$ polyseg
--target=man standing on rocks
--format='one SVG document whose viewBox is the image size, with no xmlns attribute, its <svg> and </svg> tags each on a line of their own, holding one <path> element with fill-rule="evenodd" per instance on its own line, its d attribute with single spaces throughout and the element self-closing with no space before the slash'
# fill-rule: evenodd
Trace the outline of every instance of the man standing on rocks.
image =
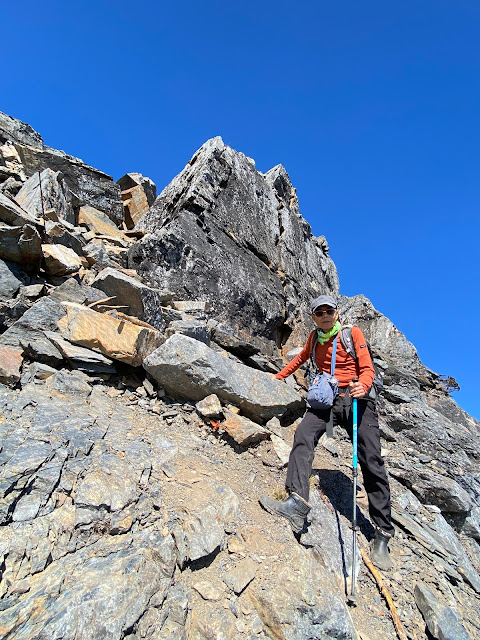
<svg viewBox="0 0 480 640">
<path fill-rule="evenodd" d="M 371 560 L 381 569 L 386 570 L 394 567 L 389 555 L 388 542 L 395 532 L 391 520 L 390 491 L 388 480 L 381 453 L 378 419 L 374 400 L 368 399 L 367 395 L 372 385 L 375 373 L 367 344 L 360 327 L 352 326 L 352 339 L 355 347 L 356 359 L 348 353 L 340 339 L 341 326 L 336 302 L 331 296 L 323 295 L 313 300 L 311 306 L 312 318 L 317 328 L 313 330 L 301 352 L 281 371 L 275 377 L 283 381 L 309 359 L 315 343 L 314 355 L 318 370 L 330 373 L 334 338 L 338 335 L 334 375 L 340 385 L 332 409 L 316 410 L 309 407 L 296 431 L 287 469 L 286 488 L 289 494 L 285 501 L 277 501 L 267 496 L 260 497 L 260 503 L 268 512 L 284 517 L 289 521 L 294 532 L 299 533 L 303 530 L 306 518 L 311 508 L 308 502 L 312 467 L 315 447 L 330 421 L 345 428 L 352 441 L 353 419 L 351 408 L 352 397 L 358 400 L 358 457 L 368 498 L 370 516 L 376 531 L 371 547 Z"/>
</svg>

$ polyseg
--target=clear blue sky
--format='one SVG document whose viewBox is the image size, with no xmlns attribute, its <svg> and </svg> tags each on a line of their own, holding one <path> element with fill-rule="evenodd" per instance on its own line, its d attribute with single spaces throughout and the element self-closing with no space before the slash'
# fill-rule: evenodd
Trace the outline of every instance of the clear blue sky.
<svg viewBox="0 0 480 640">
<path fill-rule="evenodd" d="M 181 170 L 196 149 L 211 136 L 221 135 L 226 143 L 254 158 L 261 172 L 282 162 L 297 188 L 301 211 L 317 235 L 326 234 L 345 295 L 364 294 L 415 344 L 424 363 L 438 373 L 453 375 L 463 389 L 453 397 L 475 417 L 480 418 L 476 361 L 479 351 L 477 319 L 480 314 L 478 253 L 479 221 L 480 6 L 479 1 L 409 0 L 397 4 L 383 1 L 305 2 L 175 2 L 84 0 L 78 3 L 27 0 L 21 3 L 1 3 L 2 59 L 0 109 L 31 124 L 51 147 L 60 148 L 117 178 L 134 170 L 153 178 L 159 191 Z"/>
</svg>

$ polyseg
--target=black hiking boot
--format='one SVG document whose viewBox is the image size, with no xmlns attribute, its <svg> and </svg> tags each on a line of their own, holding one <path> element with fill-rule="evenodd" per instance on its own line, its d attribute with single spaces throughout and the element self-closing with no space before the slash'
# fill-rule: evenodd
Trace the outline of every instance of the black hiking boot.
<svg viewBox="0 0 480 640">
<path fill-rule="evenodd" d="M 385 571 L 391 570 L 394 566 L 389 554 L 388 543 L 391 536 L 386 535 L 381 531 L 377 529 L 375 535 L 375 537 L 370 546 L 370 558 L 373 564 L 378 568 Z"/>
<path fill-rule="evenodd" d="M 274 515 L 280 515 L 288 520 L 294 533 L 300 533 L 304 527 L 306 517 L 311 508 L 310 505 L 294 492 L 286 500 L 282 501 L 275 500 L 266 495 L 262 495 L 259 501 L 261 505 L 265 510 Z"/>
</svg>

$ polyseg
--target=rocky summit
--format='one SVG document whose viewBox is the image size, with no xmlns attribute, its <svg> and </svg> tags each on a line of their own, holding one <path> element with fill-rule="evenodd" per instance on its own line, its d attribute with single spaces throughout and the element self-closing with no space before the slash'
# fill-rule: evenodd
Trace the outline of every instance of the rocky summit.
<svg viewBox="0 0 480 640">
<path fill-rule="evenodd" d="M 308 527 L 296 538 L 287 524 L 264 512 L 257 501 L 260 494 L 281 495 L 292 437 L 305 407 L 305 372 L 300 370 L 285 383 L 272 377 L 304 342 L 310 328 L 309 301 L 319 293 L 339 295 L 338 276 L 324 236 L 316 238 L 301 215 L 295 189 L 281 164 L 262 175 L 253 160 L 225 145 L 220 138 L 208 140 L 157 198 L 153 181 L 133 171 L 117 180 L 61 151 L 50 148 L 30 126 L 0 112 L 0 635 L 9 640 L 137 640 L 317 640 L 461 639 L 479 638 L 480 562 L 480 424 L 461 409 L 450 396 L 454 381 L 423 366 L 413 345 L 364 296 L 340 297 L 341 320 L 362 327 L 386 385 L 377 402 L 385 463 L 390 477 L 395 536 L 390 545 L 394 569 L 381 575 L 383 591 L 358 552 L 356 608 L 346 606 L 352 578 L 352 514 L 351 445 L 341 429 L 318 443 L 314 465 Z M 367 552 L 372 533 L 362 486 L 358 494 L 359 548 Z M 397 609 L 394 617 L 386 603 L 385 590 Z"/>
</svg>

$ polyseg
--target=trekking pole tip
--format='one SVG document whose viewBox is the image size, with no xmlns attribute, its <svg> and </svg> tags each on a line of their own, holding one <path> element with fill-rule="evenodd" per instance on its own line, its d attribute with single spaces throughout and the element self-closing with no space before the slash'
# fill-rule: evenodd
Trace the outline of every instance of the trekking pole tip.
<svg viewBox="0 0 480 640">
<path fill-rule="evenodd" d="M 357 597 L 354 595 L 351 594 L 347 595 L 347 604 L 350 606 L 356 606 L 357 604 Z"/>
</svg>

